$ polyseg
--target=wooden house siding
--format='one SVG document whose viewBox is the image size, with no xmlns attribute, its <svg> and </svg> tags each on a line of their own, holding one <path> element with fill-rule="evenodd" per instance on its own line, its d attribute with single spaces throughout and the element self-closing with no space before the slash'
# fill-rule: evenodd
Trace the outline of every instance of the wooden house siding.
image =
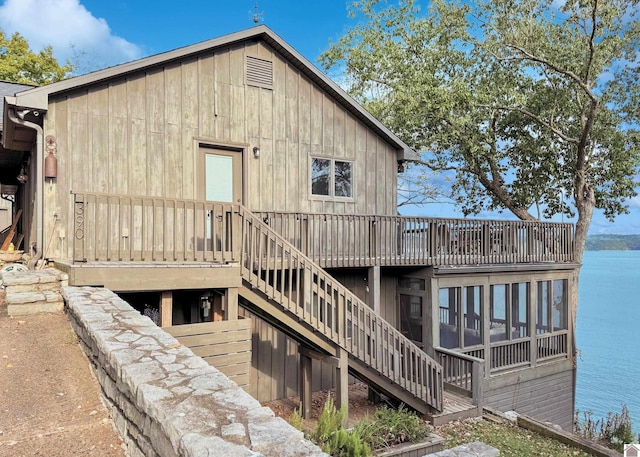
<svg viewBox="0 0 640 457">
<path fill-rule="evenodd" d="M 373 308 L 373 294 L 372 289 L 373 285 L 369 285 L 368 282 L 368 271 L 365 269 L 334 269 L 328 270 L 332 276 L 348 288 L 353 294 Z M 380 316 L 396 328 L 398 325 L 397 288 L 397 275 L 390 271 L 382 270 L 380 277 Z M 370 289 L 367 291 L 367 285 Z"/>
<path fill-rule="evenodd" d="M 244 151 L 245 206 L 254 211 L 281 211 L 372 214 L 391 215 L 396 213 L 398 152 L 265 43 L 246 42 L 234 46 L 207 52 L 116 78 L 109 81 L 75 89 L 50 97 L 44 135 L 54 135 L 58 146 L 58 179 L 46 187 L 45 214 L 58 214 L 58 229 L 65 227 L 72 233 L 70 190 L 177 198 L 198 198 L 197 174 L 203 172 L 197 168 L 198 143 L 232 147 Z M 312 196 L 310 186 L 310 157 L 353 161 L 353 198 L 325 198 Z M 245 84 L 245 56 L 255 56 L 273 61 L 273 90 Z M 45 233 L 50 233 L 52 220 L 46 219 Z M 260 147 L 259 159 L 252 154 L 253 147 Z"/>
<path fill-rule="evenodd" d="M 250 318 L 252 323 L 252 356 L 250 372 L 250 384 L 247 391 L 255 398 L 262 402 L 270 401 L 299 395 L 300 381 L 299 367 L 300 363 L 298 342 L 259 317 L 247 309 L 239 308 L 239 315 Z M 312 360 L 312 383 L 314 391 L 335 388 L 335 367 L 317 360 Z"/>
<path fill-rule="evenodd" d="M 190 348 L 196 355 L 201 357 L 245 390 L 250 392 L 250 366 L 252 350 L 251 333 L 251 323 L 247 318 L 239 320 L 208 322 L 167 327 L 163 329 L 176 338 L 182 344 Z"/>
<path fill-rule="evenodd" d="M 522 376 L 522 372 L 513 372 L 511 378 L 512 382 L 497 377 L 496 381 L 500 381 L 501 386 L 493 388 L 489 386 L 485 387 L 485 404 L 502 411 L 514 410 L 521 414 L 532 416 L 538 419 L 560 425 L 564 430 L 571 431 L 573 426 L 574 403 L 573 390 L 575 371 L 569 364 L 564 364 L 565 370 L 557 370 L 545 376 L 541 372 L 545 369 L 541 367 L 525 370 L 530 372 L 530 376 Z"/>
</svg>

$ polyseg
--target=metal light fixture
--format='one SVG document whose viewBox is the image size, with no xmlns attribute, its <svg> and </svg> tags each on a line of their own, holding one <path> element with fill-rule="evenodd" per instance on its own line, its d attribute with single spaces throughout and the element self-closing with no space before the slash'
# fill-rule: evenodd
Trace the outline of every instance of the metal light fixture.
<svg viewBox="0 0 640 457">
<path fill-rule="evenodd" d="M 19 183 L 23 184 L 27 182 L 28 181 L 27 168 L 27 163 L 23 162 L 21 169 L 19 173 L 16 178 Z"/>
<path fill-rule="evenodd" d="M 26 115 L 30 113 L 37 117 L 40 115 L 39 111 L 28 109 L 21 109 L 23 110 L 18 110 L 17 109 L 16 114 L 20 120 L 24 120 Z"/>
<path fill-rule="evenodd" d="M 255 146 L 253 149 L 253 153 L 255 158 L 258 158 L 260 155 L 260 151 L 259 147 Z"/>
<path fill-rule="evenodd" d="M 212 295 L 210 291 L 208 291 L 203 294 L 200 298 L 200 307 L 201 307 L 203 311 L 203 315 L 204 319 L 209 317 L 209 313 L 211 309 L 211 306 L 213 299 Z"/>
</svg>

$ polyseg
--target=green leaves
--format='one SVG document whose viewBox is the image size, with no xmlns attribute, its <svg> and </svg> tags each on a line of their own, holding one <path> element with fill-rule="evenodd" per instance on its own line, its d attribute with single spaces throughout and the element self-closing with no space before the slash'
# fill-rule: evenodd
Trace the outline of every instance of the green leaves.
<svg viewBox="0 0 640 457">
<path fill-rule="evenodd" d="M 374 0 L 355 1 L 353 16 L 362 19 L 320 58 L 325 68 L 337 67 L 347 73 L 351 92 L 376 116 L 415 149 L 420 150 L 429 168 L 455 170 L 458 175 L 453 187 L 464 212 L 469 215 L 487 209 L 508 209 L 522 219 L 534 219 L 527 209 L 538 205 L 547 217 L 579 211 L 579 229 L 586 233 L 594 206 L 603 209 L 610 218 L 625 211 L 624 201 L 635 194 L 635 176 L 639 172 L 640 78 L 640 26 L 636 16 L 640 8 L 637 0 L 571 0 L 559 3 L 553 0 L 500 0 L 469 2 L 433 0 L 423 13 L 415 0 L 398 1 L 392 4 Z"/>
<path fill-rule="evenodd" d="M 72 65 L 68 62 L 62 67 L 53 55 L 53 50 L 49 45 L 37 54 L 30 50 L 28 42 L 20 34 L 14 33 L 9 39 L 0 29 L 0 80 L 11 81 L 26 84 L 44 85 L 61 80 L 69 76 L 72 70 Z"/>
</svg>

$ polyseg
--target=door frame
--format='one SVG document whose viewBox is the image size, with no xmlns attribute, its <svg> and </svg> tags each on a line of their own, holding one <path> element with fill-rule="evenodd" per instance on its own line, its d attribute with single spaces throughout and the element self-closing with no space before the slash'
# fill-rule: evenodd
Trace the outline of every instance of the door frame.
<svg viewBox="0 0 640 457">
<path fill-rule="evenodd" d="M 206 200 L 206 176 L 205 157 L 209 150 L 218 150 L 230 153 L 235 153 L 239 154 L 240 166 L 240 177 L 241 181 L 240 192 L 240 202 L 235 201 L 231 203 L 245 205 L 247 193 L 247 178 L 248 174 L 247 165 L 247 152 L 250 146 L 245 143 L 228 143 L 220 142 L 198 138 L 194 138 L 196 154 L 195 167 L 194 173 L 196 180 L 195 198 L 199 200 Z"/>
</svg>

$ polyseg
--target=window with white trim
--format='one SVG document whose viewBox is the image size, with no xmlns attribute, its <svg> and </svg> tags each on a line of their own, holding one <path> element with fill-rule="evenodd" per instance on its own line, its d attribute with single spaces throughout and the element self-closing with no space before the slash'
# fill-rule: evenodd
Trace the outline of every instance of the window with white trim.
<svg viewBox="0 0 640 457">
<path fill-rule="evenodd" d="M 318 196 L 344 198 L 353 198 L 353 162 L 333 159 L 317 158 L 311 158 L 311 192 L 312 196 Z"/>
</svg>

